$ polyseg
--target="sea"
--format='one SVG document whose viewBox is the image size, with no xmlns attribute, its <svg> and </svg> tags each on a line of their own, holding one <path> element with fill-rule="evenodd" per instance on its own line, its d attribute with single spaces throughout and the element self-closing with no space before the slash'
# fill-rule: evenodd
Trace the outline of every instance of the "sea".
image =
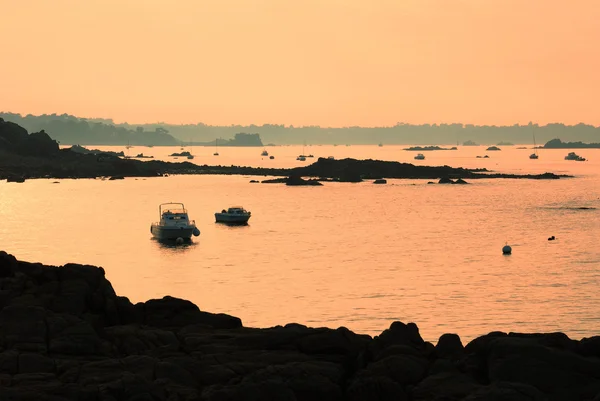
<svg viewBox="0 0 600 401">
<path fill-rule="evenodd" d="M 0 182 L 0 248 L 22 260 L 59 266 L 71 262 L 102 266 L 117 293 L 137 302 L 168 295 L 193 301 L 201 310 L 239 316 L 247 327 L 270 327 L 293 322 L 315 327 L 346 327 L 357 333 L 378 335 L 394 321 L 416 322 L 424 339 L 435 342 L 442 333 L 458 333 L 464 342 L 492 331 L 517 332 L 563 332 L 576 339 L 600 334 L 600 149 L 574 150 L 589 161 L 564 161 L 568 149 L 538 150 L 539 160 L 531 160 L 532 146 L 500 146 L 501 151 L 486 151 L 486 146 L 459 146 L 457 150 L 423 152 L 426 160 L 413 160 L 417 152 L 406 151 L 402 145 L 373 145 L 273 146 L 265 148 L 274 159 L 260 155 L 264 148 L 204 147 L 99 147 L 133 156 L 142 153 L 160 160 L 188 161 L 201 165 L 241 165 L 259 167 L 293 167 L 306 165 L 322 157 L 390 160 L 421 165 L 484 168 L 494 172 L 524 174 L 553 173 L 574 176 L 557 180 L 493 179 L 468 180 L 470 185 L 428 184 L 428 180 L 389 179 L 387 184 L 326 182 L 322 187 L 288 187 L 282 184 L 249 183 L 271 177 L 211 175 L 177 175 L 109 181 L 100 179 L 35 179 L 20 183 Z M 182 201 L 202 233 L 184 245 L 164 244 L 151 238 L 150 224 L 158 219 L 159 203 Z M 241 206 L 253 212 L 248 225 L 233 227 L 215 223 L 214 213 L 231 206 Z M 193 160 L 168 156 L 183 149 L 196 155 Z M 503 256 L 502 247 L 510 244 L 513 254 Z M 300 153 L 315 156 L 304 161 L 295 160 Z"/>
</svg>

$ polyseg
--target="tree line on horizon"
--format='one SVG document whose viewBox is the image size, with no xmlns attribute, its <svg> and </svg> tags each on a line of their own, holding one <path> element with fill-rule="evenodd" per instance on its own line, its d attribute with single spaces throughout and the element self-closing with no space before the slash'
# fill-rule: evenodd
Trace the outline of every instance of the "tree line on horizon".
<svg viewBox="0 0 600 401">
<path fill-rule="evenodd" d="M 112 119 L 81 118 L 66 114 L 53 114 L 36 116 L 2 112 L 0 116 L 6 120 L 14 122 L 33 132 L 44 130 L 54 139 L 64 144 L 99 145 L 154 145 L 163 146 L 194 142 L 211 142 L 218 138 L 227 140 L 242 132 L 258 133 L 263 143 L 280 145 L 297 144 L 414 144 L 418 145 L 459 144 L 468 141 L 473 141 L 483 145 L 510 142 L 516 144 L 532 144 L 534 135 L 538 146 L 557 137 L 565 141 L 593 142 L 600 138 L 600 128 L 588 124 L 566 125 L 559 122 L 542 126 L 532 123 L 525 125 L 516 124 L 509 126 L 479 125 L 455 123 L 451 124 L 423 124 L 419 125 L 400 123 L 390 127 L 350 127 L 332 128 L 316 126 L 306 126 L 298 127 L 275 124 L 214 126 L 201 123 L 176 125 L 163 123 L 141 124 L 114 123 Z"/>
</svg>

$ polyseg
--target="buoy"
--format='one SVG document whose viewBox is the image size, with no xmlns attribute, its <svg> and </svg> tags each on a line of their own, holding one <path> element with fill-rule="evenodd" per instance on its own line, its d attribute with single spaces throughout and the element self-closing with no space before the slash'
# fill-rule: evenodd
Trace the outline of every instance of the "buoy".
<svg viewBox="0 0 600 401">
<path fill-rule="evenodd" d="M 512 253 L 512 249 L 507 243 L 502 249 L 503 254 L 506 255 L 510 255 Z"/>
<path fill-rule="evenodd" d="M 176 243 L 179 244 L 183 244 L 184 240 L 182 237 L 179 237 L 176 239 Z"/>
<path fill-rule="evenodd" d="M 199 236 L 200 234 L 200 230 L 196 227 L 195 229 L 194 227 L 193 234 L 195 236 Z"/>
</svg>

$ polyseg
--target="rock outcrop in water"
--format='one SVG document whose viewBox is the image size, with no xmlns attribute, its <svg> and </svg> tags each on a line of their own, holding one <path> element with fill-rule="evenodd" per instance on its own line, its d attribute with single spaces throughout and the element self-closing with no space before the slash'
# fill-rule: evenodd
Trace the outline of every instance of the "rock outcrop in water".
<svg viewBox="0 0 600 401">
<path fill-rule="evenodd" d="M 332 401 L 393 400 L 410 401 L 443 400 L 481 401 L 485 400 L 548 401 L 598 400 L 600 396 L 600 336 L 574 341 L 562 333 L 528 334 L 494 332 L 471 341 L 465 347 L 457 334 L 443 334 L 435 345 L 423 340 L 415 323 L 395 322 L 377 337 L 356 334 L 347 329 L 311 328 L 296 323 L 264 329 L 243 327 L 241 320 L 233 316 L 204 312 L 189 301 L 170 297 L 133 304 L 126 298 L 116 295 L 102 268 L 75 264 L 56 267 L 18 261 L 12 256 L 0 251 L 0 400 L 114 400 L 137 401 L 143 400 L 228 401 L 263 400 Z"/>
</svg>

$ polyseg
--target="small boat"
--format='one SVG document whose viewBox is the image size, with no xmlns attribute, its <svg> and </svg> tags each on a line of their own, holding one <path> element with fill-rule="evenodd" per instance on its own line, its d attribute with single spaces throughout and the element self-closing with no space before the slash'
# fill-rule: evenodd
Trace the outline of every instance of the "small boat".
<svg viewBox="0 0 600 401">
<path fill-rule="evenodd" d="M 218 149 L 218 139 L 215 139 L 215 152 L 212 154 L 215 156 L 219 156 Z"/>
<path fill-rule="evenodd" d="M 261 156 L 269 156 L 269 154 L 266 150 L 265 148 L 261 154 Z"/>
<path fill-rule="evenodd" d="M 414 159 L 419 160 L 424 160 L 425 158 L 425 156 L 421 153 L 417 154 L 414 158 Z"/>
<path fill-rule="evenodd" d="M 269 155 L 269 159 L 273 160 L 275 157 L 271 155 L 270 157 Z"/>
<path fill-rule="evenodd" d="M 298 156 L 296 160 L 301 161 L 305 161 L 307 156 L 304 155 L 304 153 L 306 144 L 304 141 L 303 146 L 303 150 L 302 154 Z M 313 157 L 311 154 L 309 157 Z"/>
<path fill-rule="evenodd" d="M 578 155 L 574 152 L 570 152 L 566 157 L 565 155 L 565 160 L 586 161 L 586 159 Z"/>
<path fill-rule="evenodd" d="M 240 224 L 246 224 L 251 216 L 251 212 L 246 210 L 242 207 L 237 206 L 235 207 L 231 207 L 226 210 L 224 209 L 220 212 L 215 213 L 215 218 L 217 223 Z"/>
<path fill-rule="evenodd" d="M 154 237 L 161 240 L 189 240 L 193 234 L 195 236 L 200 236 L 200 231 L 196 226 L 195 221 L 189 219 L 187 211 L 185 208 L 183 203 L 164 203 L 159 206 L 159 221 L 151 224 L 151 232 Z"/>
<path fill-rule="evenodd" d="M 537 160 L 539 157 L 537 153 L 536 147 L 535 134 L 533 133 L 534 151 L 529 157 L 531 159 Z"/>
</svg>

